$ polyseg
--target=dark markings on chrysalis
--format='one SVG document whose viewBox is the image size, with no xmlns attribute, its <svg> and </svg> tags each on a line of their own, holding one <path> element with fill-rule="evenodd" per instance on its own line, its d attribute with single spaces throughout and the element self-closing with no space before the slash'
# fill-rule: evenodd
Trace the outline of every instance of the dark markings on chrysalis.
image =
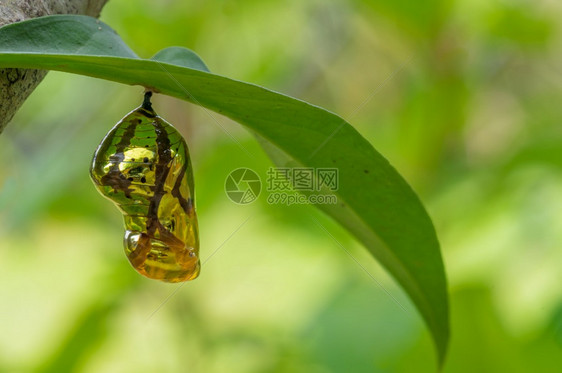
<svg viewBox="0 0 562 373">
<path fill-rule="evenodd" d="M 124 216 L 126 230 L 124 240 L 125 252 L 130 262 L 138 272 L 149 278 L 170 282 L 178 282 L 191 280 L 197 277 L 200 270 L 198 229 L 197 218 L 194 207 L 194 189 L 193 176 L 187 143 L 176 129 L 155 113 L 150 102 L 151 92 L 146 92 L 142 105 L 127 115 L 112 128 L 102 141 L 95 152 L 90 171 L 92 180 L 102 195 L 116 204 Z"/>
</svg>

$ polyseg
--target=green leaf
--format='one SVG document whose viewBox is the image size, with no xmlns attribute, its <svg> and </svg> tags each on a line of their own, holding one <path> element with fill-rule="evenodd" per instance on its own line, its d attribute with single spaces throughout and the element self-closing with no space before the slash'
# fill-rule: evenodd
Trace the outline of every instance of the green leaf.
<svg viewBox="0 0 562 373">
<path fill-rule="evenodd" d="M 210 72 L 206 65 L 198 55 L 192 51 L 186 48 L 180 47 L 170 47 L 162 50 L 155 54 L 151 59 L 152 60 L 159 61 L 167 63 L 207 72 Z"/>
<path fill-rule="evenodd" d="M 449 335 L 448 304 L 445 273 L 438 242 L 431 220 L 414 192 L 392 166 L 352 126 L 336 115 L 318 107 L 255 85 L 237 81 L 209 73 L 200 59 L 184 49 L 166 49 L 150 60 L 137 58 L 110 28 L 90 17 L 58 15 L 39 18 L 0 28 L 0 67 L 15 67 L 57 70 L 141 86 L 197 104 L 231 118 L 245 126 L 266 144 L 270 154 L 275 153 L 278 162 L 290 160 L 293 164 L 318 168 L 337 168 L 339 172 L 339 188 L 334 193 L 338 200 L 338 205 L 317 205 L 357 237 L 397 280 L 410 296 L 428 325 L 436 345 L 441 365 L 445 357 Z M 189 56 L 182 60 L 182 54 Z"/>
<path fill-rule="evenodd" d="M 138 59 L 138 57 L 109 26 L 94 18 L 83 16 L 76 16 L 54 15 L 16 23 L 2 27 L 2 32 L 0 36 L 0 50 L 7 51 L 34 54 L 85 54 L 103 56 L 115 56 Z"/>
</svg>

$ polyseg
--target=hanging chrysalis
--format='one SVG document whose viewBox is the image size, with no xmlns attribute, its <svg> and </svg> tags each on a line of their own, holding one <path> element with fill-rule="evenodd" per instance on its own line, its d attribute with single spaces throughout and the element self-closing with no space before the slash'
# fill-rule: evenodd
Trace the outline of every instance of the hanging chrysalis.
<svg viewBox="0 0 562 373">
<path fill-rule="evenodd" d="M 94 155 L 90 173 L 94 183 L 103 196 L 114 202 L 123 214 L 126 229 L 124 239 L 125 252 L 132 266 L 141 274 L 149 278 L 169 282 L 179 282 L 195 279 L 200 272 L 198 227 L 194 206 L 194 183 L 189 154 L 186 142 L 176 129 L 160 117 L 153 111 L 150 100 L 152 92 L 146 92 L 142 106 L 132 111 L 114 126 L 101 142 Z"/>
</svg>

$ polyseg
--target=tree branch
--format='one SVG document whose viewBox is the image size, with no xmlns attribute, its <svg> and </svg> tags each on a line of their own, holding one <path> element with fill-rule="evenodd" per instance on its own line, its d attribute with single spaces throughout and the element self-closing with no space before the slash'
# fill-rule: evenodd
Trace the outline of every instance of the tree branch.
<svg viewBox="0 0 562 373">
<path fill-rule="evenodd" d="M 0 0 L 0 26 L 46 15 L 55 14 L 82 14 L 95 17 L 99 17 L 101 10 L 108 0 Z M 0 134 L 31 93 L 43 79 L 47 72 L 44 70 L 35 70 L 9 68 L 5 69 L 0 69 Z"/>
</svg>

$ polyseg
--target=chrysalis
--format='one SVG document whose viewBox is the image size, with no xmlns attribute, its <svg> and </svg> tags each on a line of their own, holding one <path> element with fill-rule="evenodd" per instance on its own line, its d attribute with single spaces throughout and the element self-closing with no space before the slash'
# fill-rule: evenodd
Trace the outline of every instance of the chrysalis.
<svg viewBox="0 0 562 373">
<path fill-rule="evenodd" d="M 142 105 L 128 114 L 112 128 L 99 145 L 94 155 L 90 171 L 92 180 L 101 194 L 116 204 L 124 216 L 125 228 L 124 244 L 127 257 L 134 268 L 141 274 L 149 278 L 169 282 L 179 282 L 195 279 L 200 272 L 198 226 L 194 205 L 194 183 L 189 154 L 186 142 L 176 129 L 155 113 L 150 102 L 151 92 L 147 92 Z"/>
</svg>

